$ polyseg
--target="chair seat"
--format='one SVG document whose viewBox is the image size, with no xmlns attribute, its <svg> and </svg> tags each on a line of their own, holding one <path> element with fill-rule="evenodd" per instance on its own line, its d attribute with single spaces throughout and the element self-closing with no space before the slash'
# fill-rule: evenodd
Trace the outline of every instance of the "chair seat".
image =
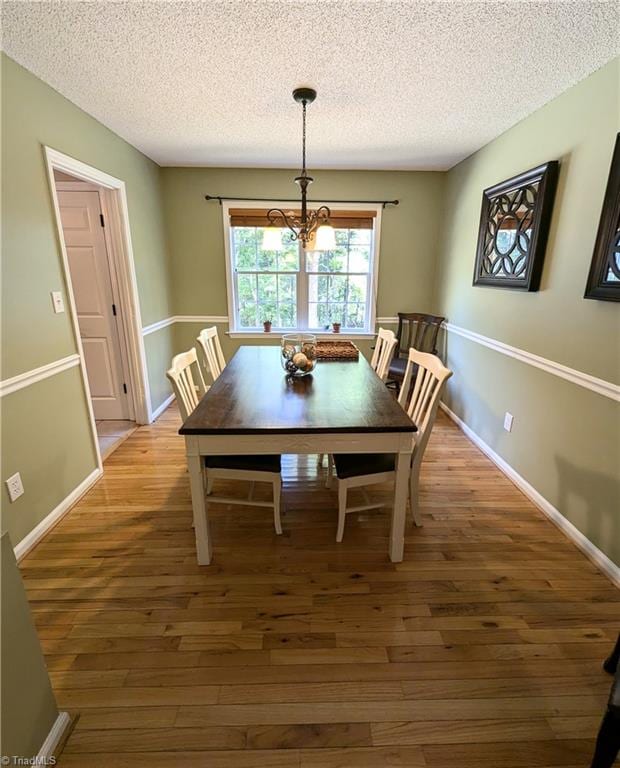
<svg viewBox="0 0 620 768">
<path fill-rule="evenodd" d="M 407 364 L 407 358 L 399 358 L 401 357 L 393 359 L 390 365 L 388 373 L 388 379 L 403 381 Z M 412 384 L 415 380 L 417 372 L 419 366 L 413 363 L 412 368 Z"/>
<path fill-rule="evenodd" d="M 338 478 L 343 479 L 360 476 L 395 471 L 395 454 L 335 454 L 333 458 Z"/>
<path fill-rule="evenodd" d="M 389 368 L 388 377 L 391 378 L 403 379 L 407 363 L 407 358 L 403 357 L 395 357 L 391 362 Z"/>
<path fill-rule="evenodd" d="M 281 455 L 231 455 L 229 456 L 209 456 L 205 457 L 205 464 L 207 468 L 216 469 L 245 470 L 249 471 L 277 473 L 281 471 Z"/>
</svg>

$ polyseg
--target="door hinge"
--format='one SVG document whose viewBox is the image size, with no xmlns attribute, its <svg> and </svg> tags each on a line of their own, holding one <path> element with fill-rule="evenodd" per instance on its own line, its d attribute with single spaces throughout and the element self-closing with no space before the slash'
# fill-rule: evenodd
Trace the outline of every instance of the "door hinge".
<svg viewBox="0 0 620 768">
<path fill-rule="evenodd" d="M 123 390 L 126 395 L 127 393 L 127 387 L 126 383 L 123 383 Z"/>
<path fill-rule="evenodd" d="M 118 315 L 117 314 L 116 306 L 113 302 L 112 307 L 112 311 L 114 316 Z"/>
<path fill-rule="evenodd" d="M 105 227 L 105 223 L 104 216 L 101 212 L 99 216 L 100 217 L 100 221 L 101 227 Z"/>
</svg>

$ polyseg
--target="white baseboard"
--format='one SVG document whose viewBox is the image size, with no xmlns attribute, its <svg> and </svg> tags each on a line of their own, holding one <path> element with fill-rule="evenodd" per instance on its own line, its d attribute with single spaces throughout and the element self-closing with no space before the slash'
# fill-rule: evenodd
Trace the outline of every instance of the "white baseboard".
<svg viewBox="0 0 620 768">
<path fill-rule="evenodd" d="M 38 760 L 37 765 L 48 764 L 50 758 L 56 757 L 55 752 L 66 730 L 69 726 L 71 722 L 70 715 L 64 711 L 60 711 L 55 721 L 40 749 L 37 755 Z"/>
<path fill-rule="evenodd" d="M 620 568 L 598 548 L 527 481 L 487 444 L 461 419 L 444 403 L 440 401 L 440 407 L 463 432 L 550 520 L 617 586 L 620 587 Z"/>
<path fill-rule="evenodd" d="M 76 503 L 90 488 L 99 478 L 102 474 L 102 470 L 98 466 L 31 531 L 14 547 L 15 556 L 17 561 L 24 557 L 45 535 Z"/>
<path fill-rule="evenodd" d="M 174 393 L 171 393 L 151 414 L 151 422 L 155 421 L 168 407 L 175 399 Z"/>
</svg>

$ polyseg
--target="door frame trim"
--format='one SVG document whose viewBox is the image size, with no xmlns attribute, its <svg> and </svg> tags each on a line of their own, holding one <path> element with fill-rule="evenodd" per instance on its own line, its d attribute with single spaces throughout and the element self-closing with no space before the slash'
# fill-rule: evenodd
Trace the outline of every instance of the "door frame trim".
<svg viewBox="0 0 620 768">
<path fill-rule="evenodd" d="M 121 307 L 122 327 L 127 348 L 131 389 L 135 419 L 138 424 L 148 424 L 153 420 L 149 385 L 133 251 L 131 239 L 125 182 L 70 156 L 44 145 L 43 147 L 61 257 L 61 264 L 67 293 L 70 319 L 80 362 L 81 373 L 88 407 L 92 436 L 99 469 L 102 465 L 83 349 L 78 322 L 74 295 L 62 227 L 54 174 L 54 170 L 62 171 L 99 187 L 103 212 L 108 226 L 109 256 L 116 272 Z"/>
</svg>

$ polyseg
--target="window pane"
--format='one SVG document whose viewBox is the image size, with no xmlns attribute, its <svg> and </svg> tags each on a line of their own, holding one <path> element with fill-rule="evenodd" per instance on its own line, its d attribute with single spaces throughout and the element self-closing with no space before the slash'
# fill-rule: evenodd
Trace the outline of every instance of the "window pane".
<svg viewBox="0 0 620 768">
<path fill-rule="evenodd" d="M 333 304 L 329 303 L 329 318 L 328 322 L 331 324 L 335 322 L 341 323 L 341 325 L 345 325 L 345 306 L 343 303 Z"/>
<path fill-rule="evenodd" d="M 315 303 L 313 302 L 309 304 L 309 327 L 315 329 L 325 329 L 330 326 L 329 307 L 327 303 Z"/>
<path fill-rule="evenodd" d="M 258 271 L 277 271 L 277 258 L 278 252 L 276 251 L 263 250 L 259 244 L 258 253 Z"/>
<path fill-rule="evenodd" d="M 347 282 L 347 277 L 343 275 L 331 275 L 329 278 L 329 300 L 331 303 L 338 302 L 343 302 L 346 300 Z"/>
<path fill-rule="evenodd" d="M 372 229 L 351 229 L 349 232 L 349 237 L 351 245 L 352 246 L 363 244 L 366 245 L 370 245 L 371 239 Z"/>
<path fill-rule="evenodd" d="M 258 318 L 260 326 L 266 321 L 270 321 L 275 324 L 277 324 L 277 305 L 275 301 L 276 300 L 259 303 L 258 308 L 259 317 Z"/>
<path fill-rule="evenodd" d="M 349 237 L 349 229 L 335 229 L 335 237 L 337 246 L 342 246 L 346 247 L 348 245 Z"/>
<path fill-rule="evenodd" d="M 370 246 L 359 246 L 357 247 L 352 247 L 349 252 L 349 263 L 348 272 L 359 272 L 366 273 L 369 271 L 370 255 Z"/>
<path fill-rule="evenodd" d="M 276 290 L 277 280 L 276 275 L 257 274 L 258 284 L 258 296 L 259 302 L 264 303 L 276 300 Z"/>
<path fill-rule="evenodd" d="M 280 302 L 287 301 L 294 301 L 296 297 L 296 275 L 279 274 L 278 279 L 278 299 Z"/>
<path fill-rule="evenodd" d="M 256 229 L 253 227 L 233 227 L 233 260 L 235 268 L 239 270 L 256 270 Z"/>
<path fill-rule="evenodd" d="M 347 328 L 356 329 L 360 329 L 364 327 L 365 313 L 365 304 L 346 304 L 346 321 L 344 325 Z"/>
<path fill-rule="evenodd" d="M 257 315 L 257 306 L 254 302 L 239 306 L 239 325 L 243 328 L 254 328 L 258 326 Z"/>
<path fill-rule="evenodd" d="M 306 272 L 345 272 L 347 263 L 347 252 L 346 248 L 338 248 L 334 251 L 316 252 L 307 252 L 306 257 Z"/>
<path fill-rule="evenodd" d="M 239 305 L 256 302 L 257 298 L 256 291 L 256 279 L 255 275 L 241 274 L 237 276 L 238 295 Z"/>
<path fill-rule="evenodd" d="M 283 239 L 283 243 L 284 249 L 278 253 L 278 271 L 299 271 L 299 248 L 297 243 L 290 241 L 288 237 L 284 234 Z"/>
<path fill-rule="evenodd" d="M 350 302 L 359 302 L 366 303 L 367 285 L 367 278 L 364 276 L 357 276 L 353 275 L 348 277 L 348 295 L 347 300 Z"/>
<path fill-rule="evenodd" d="M 296 308 L 294 303 L 283 303 L 279 305 L 279 315 L 278 326 L 281 328 L 296 328 Z"/>
</svg>

